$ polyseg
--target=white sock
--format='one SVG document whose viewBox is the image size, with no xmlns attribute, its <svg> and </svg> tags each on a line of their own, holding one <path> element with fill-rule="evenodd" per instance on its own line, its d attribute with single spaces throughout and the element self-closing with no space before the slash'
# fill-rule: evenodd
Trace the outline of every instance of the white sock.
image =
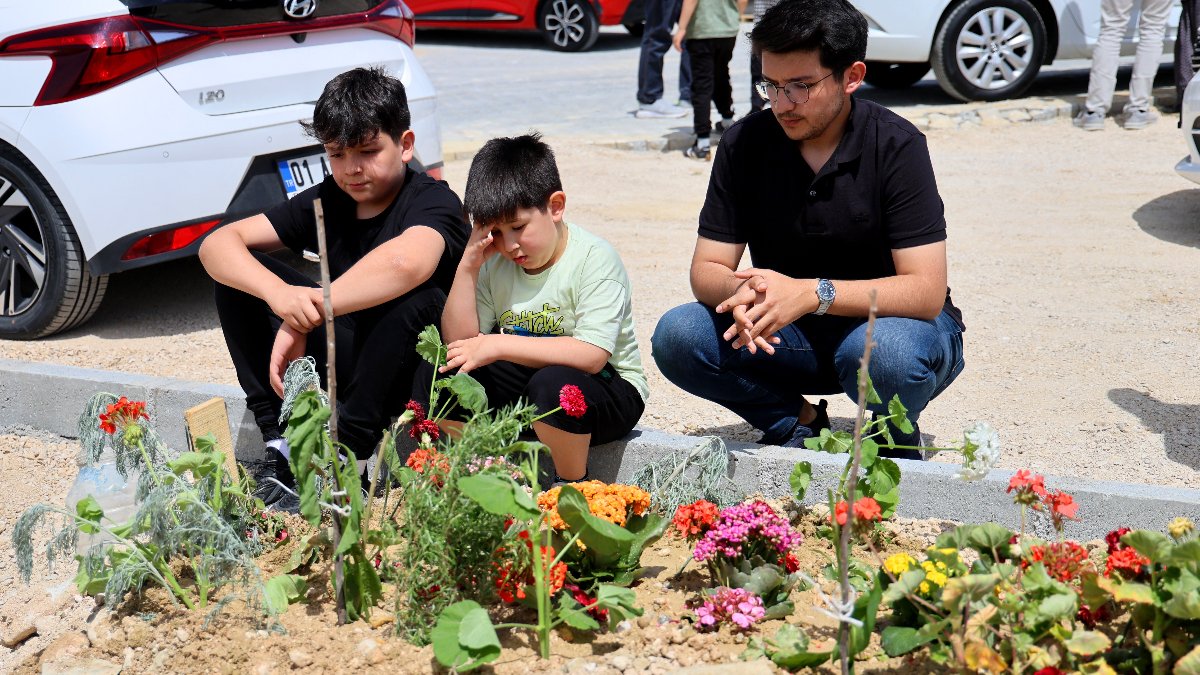
<svg viewBox="0 0 1200 675">
<path fill-rule="evenodd" d="M 698 138 L 696 142 L 696 146 L 700 149 L 706 149 L 710 148 L 710 138 Z"/>
<path fill-rule="evenodd" d="M 733 119 L 732 117 L 723 117 L 722 120 L 723 126 L 727 127 L 732 124 L 734 120 Z"/>
<path fill-rule="evenodd" d="M 267 447 L 272 448 L 279 452 L 283 457 L 285 459 L 290 459 L 290 449 L 288 445 L 287 440 L 283 438 L 279 438 L 266 442 Z"/>
</svg>

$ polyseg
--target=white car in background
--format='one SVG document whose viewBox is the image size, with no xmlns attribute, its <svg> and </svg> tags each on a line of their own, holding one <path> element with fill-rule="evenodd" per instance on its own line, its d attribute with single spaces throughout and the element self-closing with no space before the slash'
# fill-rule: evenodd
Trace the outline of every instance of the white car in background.
<svg viewBox="0 0 1200 675">
<path fill-rule="evenodd" d="M 0 339 L 35 339 L 77 326 L 93 315 L 105 294 L 108 274 L 194 254 L 204 236 L 220 224 L 256 213 L 323 178 L 322 146 L 304 134 L 298 122 L 311 118 L 313 106 L 326 83 L 336 75 L 361 65 L 383 65 L 405 84 L 417 142 L 415 164 L 439 177 L 442 160 L 434 87 L 413 53 L 414 16 L 401 0 L 188 0 L 5 0 L 0 11 Z"/>
<path fill-rule="evenodd" d="M 850 0 L 867 18 L 869 29 L 867 83 L 883 88 L 904 88 L 921 79 L 932 68 L 939 84 L 948 95 L 963 101 L 992 101 L 1018 97 L 1031 85 L 1040 68 L 1056 60 L 1089 58 L 1099 33 L 1101 0 Z M 1163 53 L 1172 53 L 1180 13 L 1177 5 L 1167 26 Z M 1134 54 L 1137 15 L 1133 15 L 1121 54 Z"/>
<path fill-rule="evenodd" d="M 1182 176 L 1200 185 L 1200 73 L 1196 73 L 1185 90 L 1181 106 L 1181 127 L 1185 136 L 1188 155 L 1177 164 L 1176 171 Z"/>
</svg>

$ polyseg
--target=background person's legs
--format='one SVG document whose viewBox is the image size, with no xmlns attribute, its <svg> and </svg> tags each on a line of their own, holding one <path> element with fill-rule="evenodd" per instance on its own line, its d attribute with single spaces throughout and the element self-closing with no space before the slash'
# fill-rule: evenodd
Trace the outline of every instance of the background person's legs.
<svg viewBox="0 0 1200 675">
<path fill-rule="evenodd" d="M 1149 110 L 1152 88 L 1162 54 L 1162 48 L 1166 25 L 1174 0 L 1143 0 L 1138 22 L 1138 42 L 1130 85 L 1130 97 L 1127 112 L 1138 111 L 1145 112 Z"/>
<path fill-rule="evenodd" d="M 732 85 L 729 68 L 732 59 L 736 37 L 714 39 L 713 62 L 714 71 L 713 94 L 713 100 L 719 113 L 724 120 L 731 120 L 734 115 Z"/>
<path fill-rule="evenodd" d="M 1110 109 L 1115 88 L 1120 49 L 1133 7 L 1133 0 L 1101 0 L 1101 24 L 1099 36 L 1093 51 L 1086 105 L 1086 112 L 1098 113 L 1102 116 Z"/>
</svg>

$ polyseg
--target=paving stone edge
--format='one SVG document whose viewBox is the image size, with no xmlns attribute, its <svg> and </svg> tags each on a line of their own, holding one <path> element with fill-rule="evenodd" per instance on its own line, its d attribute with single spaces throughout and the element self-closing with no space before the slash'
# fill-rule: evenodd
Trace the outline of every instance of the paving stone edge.
<svg viewBox="0 0 1200 675">
<path fill-rule="evenodd" d="M 216 396 L 225 399 L 238 458 L 246 462 L 262 458 L 262 442 L 238 387 L 78 367 L 0 359 L 0 430 L 36 428 L 67 437 L 76 437 L 79 413 L 87 399 L 97 391 L 107 391 L 137 400 L 146 400 L 160 436 L 172 449 L 187 447 L 182 411 Z M 1081 521 L 1068 523 L 1066 535 L 1081 539 L 1098 538 L 1118 526 L 1163 530 L 1171 519 L 1181 514 L 1200 521 L 1200 490 L 1165 486 L 1102 481 L 1068 476 L 1046 476 L 1047 487 L 1069 491 L 1080 504 Z M 965 482 L 954 479 L 954 464 L 899 460 L 903 475 L 898 515 L 907 518 L 932 518 L 963 522 L 997 522 L 1014 529 L 1020 525 L 1019 512 L 1005 492 L 1012 471 L 996 470 L 979 482 Z M 798 460 L 812 463 L 814 479 L 803 502 L 810 505 L 824 502 L 827 491 L 836 484 L 846 458 L 800 449 L 766 447 L 740 442 L 725 443 L 731 454 L 730 477 L 744 493 L 778 497 L 790 494 L 788 478 Z M 694 448 L 700 439 L 639 427 L 626 439 L 592 449 L 592 476 L 606 480 L 628 481 L 645 463 Z M 1050 536 L 1043 523 L 1036 528 L 1040 536 Z"/>
</svg>

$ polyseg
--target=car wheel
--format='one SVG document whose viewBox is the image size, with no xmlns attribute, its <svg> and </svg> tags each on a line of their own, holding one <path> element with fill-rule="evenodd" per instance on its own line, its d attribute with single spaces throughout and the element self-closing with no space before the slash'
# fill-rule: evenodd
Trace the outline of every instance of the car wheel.
<svg viewBox="0 0 1200 675">
<path fill-rule="evenodd" d="M 599 26 L 595 12 L 586 0 L 547 0 L 541 6 L 539 13 L 539 25 L 545 41 L 556 50 L 573 52 L 586 50 L 592 47 L 598 38 Z"/>
<path fill-rule="evenodd" d="M 643 36 L 645 26 L 644 22 L 639 22 L 635 23 L 628 23 L 623 25 L 630 35 L 637 37 Z"/>
<path fill-rule="evenodd" d="M 1047 34 L 1043 18 L 1028 0 L 966 0 L 951 12 L 939 30 L 932 49 L 932 67 L 940 85 L 950 96 L 963 101 L 995 101 L 1019 96 L 1031 85 L 1045 58 L 1047 46 Z"/>
<path fill-rule="evenodd" d="M 881 89 L 901 89 L 906 88 L 917 82 L 929 71 L 931 65 L 927 62 L 915 63 L 892 63 L 873 61 L 868 61 L 867 66 L 865 80 L 868 84 Z"/>
<path fill-rule="evenodd" d="M 0 339 L 34 339 L 72 328 L 88 320 L 99 307 L 107 287 L 107 276 L 94 276 L 86 270 L 83 252 L 69 219 L 59 200 L 40 173 L 22 155 L 0 146 Z"/>
</svg>

